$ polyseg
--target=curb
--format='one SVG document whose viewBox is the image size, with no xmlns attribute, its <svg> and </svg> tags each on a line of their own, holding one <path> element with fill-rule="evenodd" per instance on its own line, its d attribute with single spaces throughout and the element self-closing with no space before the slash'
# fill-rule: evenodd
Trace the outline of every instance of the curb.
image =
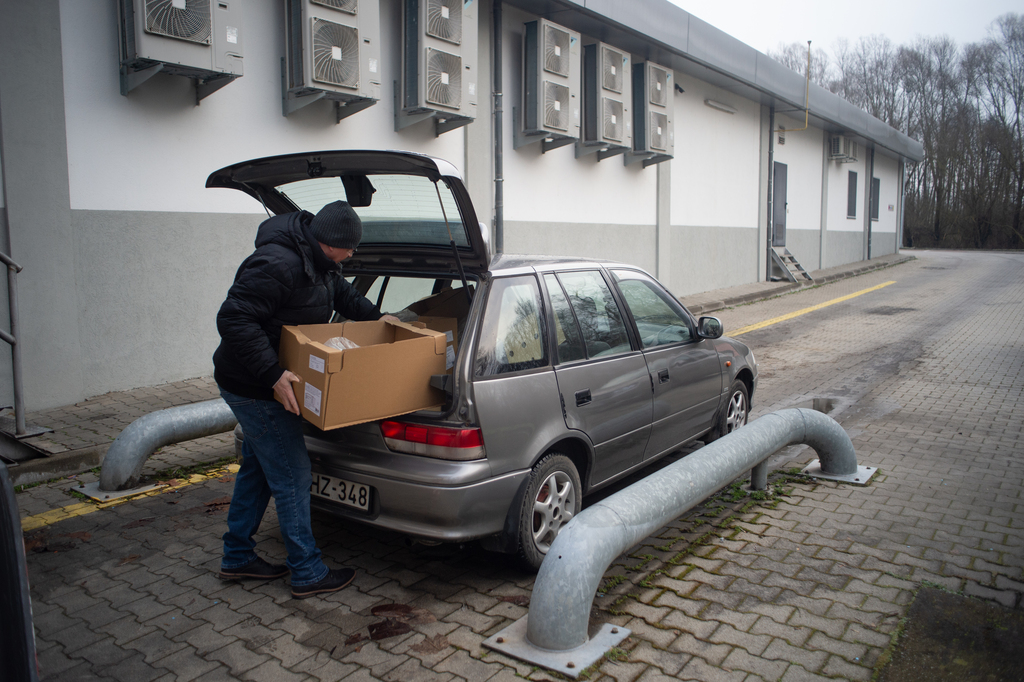
<svg viewBox="0 0 1024 682">
<path fill-rule="evenodd" d="M 80 473 L 101 465 L 109 445 L 99 445 L 86 448 L 64 452 L 19 463 L 15 466 L 8 469 L 13 485 L 30 484 Z"/>
<path fill-rule="evenodd" d="M 795 291 L 841 280 L 915 260 L 916 256 L 908 255 L 900 258 L 875 265 L 869 265 L 837 273 L 819 276 L 804 282 L 764 282 L 765 288 L 760 291 L 728 297 L 722 299 L 687 305 L 687 309 L 696 314 L 706 313 L 757 301 L 764 300 Z"/>
</svg>

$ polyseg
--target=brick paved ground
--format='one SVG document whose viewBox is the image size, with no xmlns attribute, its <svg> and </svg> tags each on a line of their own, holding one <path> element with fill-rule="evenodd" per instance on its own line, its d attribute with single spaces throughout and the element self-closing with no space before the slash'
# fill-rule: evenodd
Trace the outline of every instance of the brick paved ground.
<svg viewBox="0 0 1024 682">
<path fill-rule="evenodd" d="M 611 565 L 596 604 L 596 619 L 627 626 L 634 635 L 588 675 L 593 680 L 867 680 L 920 585 L 932 583 L 1020 610 L 1024 583 L 1024 452 L 1020 415 L 1024 413 L 1024 256 L 992 254 L 920 253 L 917 261 L 782 297 L 717 312 L 731 330 L 896 280 L 884 289 L 739 337 L 754 347 L 762 369 L 754 416 L 827 396 L 837 417 L 853 438 L 860 462 L 881 469 L 870 485 L 861 487 L 807 481 L 779 470 L 771 478 L 772 487 L 788 494 L 754 501 L 732 488 L 656 533 Z M 188 680 L 473 680 L 556 679 L 554 675 L 481 648 L 481 641 L 526 613 L 533 579 L 474 546 L 408 547 L 397 535 L 339 526 L 318 516 L 315 532 L 330 563 L 355 565 L 360 571 L 352 588 L 323 598 L 293 601 L 284 582 L 235 585 L 216 580 L 225 510 L 232 486 L 230 473 L 219 472 L 199 483 L 36 528 L 26 534 L 39 658 L 43 679 Z M 80 502 L 67 496 L 67 480 L 32 488 L 17 495 L 23 518 L 29 524 L 46 510 Z M 369 627 L 386 619 L 375 606 L 402 603 L 415 609 L 389 623 L 391 637 L 371 640 Z M 271 514 L 259 537 L 262 553 L 281 560 L 285 553 Z M 813 459 L 812 451 L 794 446 L 774 459 L 786 469 Z M 207 460 L 232 454 L 225 438 L 200 456 Z"/>
</svg>

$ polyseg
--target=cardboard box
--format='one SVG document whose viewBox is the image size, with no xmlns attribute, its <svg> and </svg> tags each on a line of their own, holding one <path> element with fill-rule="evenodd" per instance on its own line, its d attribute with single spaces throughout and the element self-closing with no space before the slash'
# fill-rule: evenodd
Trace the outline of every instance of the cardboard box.
<svg viewBox="0 0 1024 682">
<path fill-rule="evenodd" d="M 439 293 L 422 299 L 408 306 L 407 309 L 420 316 L 449 317 L 464 320 L 468 314 L 469 304 L 464 289 L 460 288 L 448 289 Z M 470 286 L 470 294 L 474 294 L 474 289 Z"/>
<path fill-rule="evenodd" d="M 300 377 L 303 381 L 292 385 L 303 417 L 323 431 L 368 421 L 391 417 L 443 404 L 444 395 L 429 386 L 430 376 L 446 372 L 447 341 L 444 333 L 407 324 L 381 321 L 363 322 L 351 322 L 283 327 L 279 355 L 280 364 Z M 340 335 L 358 344 L 358 349 L 338 350 L 325 346 L 324 341 Z"/>
<path fill-rule="evenodd" d="M 450 371 L 453 365 L 458 348 L 458 339 L 462 330 L 458 327 L 467 320 L 470 305 L 463 288 L 446 290 L 419 300 L 409 306 L 405 309 L 416 314 L 418 321 L 425 323 L 427 328 L 451 333 L 450 346 L 450 352 L 447 365 Z M 470 286 L 470 293 L 474 294 L 474 289 Z"/>
<path fill-rule="evenodd" d="M 454 365 L 458 348 L 458 322 L 455 318 L 447 317 L 420 316 L 416 324 L 423 324 L 425 328 L 444 333 L 446 337 L 446 368 L 450 374 Z"/>
</svg>

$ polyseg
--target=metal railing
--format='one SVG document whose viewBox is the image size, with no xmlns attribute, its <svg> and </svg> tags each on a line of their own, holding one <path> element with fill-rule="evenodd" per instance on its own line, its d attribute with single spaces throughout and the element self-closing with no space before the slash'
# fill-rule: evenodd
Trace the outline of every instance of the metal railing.
<svg viewBox="0 0 1024 682">
<path fill-rule="evenodd" d="M 0 338 L 10 344 L 12 349 L 12 368 L 15 411 L 16 436 L 23 436 L 27 434 L 24 403 L 21 363 L 21 349 L 18 339 L 18 306 L 16 274 L 24 269 L 1 251 L 0 260 L 6 265 L 8 272 L 8 294 L 9 300 L 10 334 L 0 328 Z"/>
</svg>

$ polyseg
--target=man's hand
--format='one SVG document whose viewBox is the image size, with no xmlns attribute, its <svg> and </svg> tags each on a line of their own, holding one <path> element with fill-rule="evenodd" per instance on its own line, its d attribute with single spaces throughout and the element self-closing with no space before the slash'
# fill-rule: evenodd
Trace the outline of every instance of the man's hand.
<svg viewBox="0 0 1024 682">
<path fill-rule="evenodd" d="M 393 315 L 385 314 L 380 319 L 380 320 L 394 323 L 401 322 L 401 320 Z"/>
<path fill-rule="evenodd" d="M 286 370 L 275 384 L 273 388 L 274 392 L 278 399 L 289 412 L 300 415 L 299 405 L 295 396 L 292 384 L 303 381 L 302 379 L 290 371 Z"/>
</svg>

